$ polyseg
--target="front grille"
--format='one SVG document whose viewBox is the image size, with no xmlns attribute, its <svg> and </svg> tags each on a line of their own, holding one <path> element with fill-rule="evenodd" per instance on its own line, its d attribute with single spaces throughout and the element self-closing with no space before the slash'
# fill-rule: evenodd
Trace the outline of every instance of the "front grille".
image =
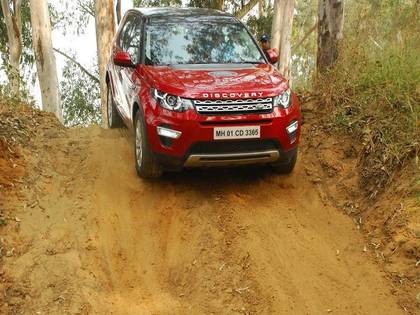
<svg viewBox="0 0 420 315">
<path fill-rule="evenodd" d="M 207 115 L 222 114 L 233 114 L 256 113 L 267 113 L 272 111 L 273 107 L 273 100 L 270 96 L 270 98 L 248 99 L 237 99 L 215 100 L 193 100 L 196 109 L 198 113 Z"/>
</svg>

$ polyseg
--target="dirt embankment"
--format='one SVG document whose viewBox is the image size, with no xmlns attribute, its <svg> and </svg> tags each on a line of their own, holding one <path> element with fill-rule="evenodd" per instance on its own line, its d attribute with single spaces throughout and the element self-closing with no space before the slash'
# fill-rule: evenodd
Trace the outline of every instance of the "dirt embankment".
<svg viewBox="0 0 420 315">
<path fill-rule="evenodd" d="M 60 127 L 51 116 L 20 108 L 0 111 L 0 140 L 2 130 L 8 132 L 0 147 L 0 164 L 1 256 L 0 313 L 9 314 L 323 314 L 415 314 L 419 306 L 416 300 L 416 261 L 419 252 L 412 252 L 400 244 L 389 257 L 383 246 L 400 233 L 399 229 L 385 233 L 382 227 L 393 228 L 389 221 L 396 222 L 399 212 L 382 224 L 383 217 L 360 209 L 368 209 L 358 195 L 357 178 L 350 175 L 355 168 L 355 156 L 348 141 L 335 138 L 307 120 L 300 158 L 295 173 L 291 176 L 271 175 L 267 169 L 255 168 L 208 171 L 202 170 L 171 174 L 156 182 L 146 182 L 137 178 L 133 165 L 132 141 L 125 130 L 110 131 L 97 128 L 67 130 Z M 373 246 L 370 233 L 365 236 L 358 229 L 374 234 L 381 242 L 379 247 Z M 406 224 L 407 242 L 418 244 Z M 395 278 L 390 266 L 405 274 L 403 278 Z M 414 218 L 404 213 L 405 222 L 415 222 Z M 383 258 L 382 267 L 374 262 Z M 10 131 L 21 133 L 11 136 Z"/>
</svg>

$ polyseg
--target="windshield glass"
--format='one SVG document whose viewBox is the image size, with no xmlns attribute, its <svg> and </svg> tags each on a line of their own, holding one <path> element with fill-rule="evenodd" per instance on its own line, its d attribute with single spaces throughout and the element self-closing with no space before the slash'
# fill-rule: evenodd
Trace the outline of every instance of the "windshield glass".
<svg viewBox="0 0 420 315">
<path fill-rule="evenodd" d="M 190 22 L 173 23 L 163 22 L 147 25 L 146 30 L 145 53 L 145 63 L 151 65 L 201 64 L 245 63 L 266 63 L 257 46 L 243 25 L 225 21 L 192 21 Z"/>
</svg>

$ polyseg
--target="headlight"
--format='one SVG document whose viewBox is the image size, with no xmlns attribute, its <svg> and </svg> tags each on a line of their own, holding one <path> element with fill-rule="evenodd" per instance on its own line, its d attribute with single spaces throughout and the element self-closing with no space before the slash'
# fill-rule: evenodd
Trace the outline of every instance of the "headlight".
<svg viewBox="0 0 420 315">
<path fill-rule="evenodd" d="M 281 95 L 275 97 L 274 100 L 274 106 L 280 106 L 286 109 L 287 108 L 290 106 L 292 98 L 291 95 L 291 91 L 292 90 L 288 89 Z"/>
<path fill-rule="evenodd" d="M 193 104 L 191 100 L 182 98 L 181 97 L 172 95 L 167 93 L 161 92 L 155 89 L 152 89 L 152 93 L 153 97 L 157 100 L 160 106 L 168 110 L 182 112 L 193 108 Z"/>
</svg>

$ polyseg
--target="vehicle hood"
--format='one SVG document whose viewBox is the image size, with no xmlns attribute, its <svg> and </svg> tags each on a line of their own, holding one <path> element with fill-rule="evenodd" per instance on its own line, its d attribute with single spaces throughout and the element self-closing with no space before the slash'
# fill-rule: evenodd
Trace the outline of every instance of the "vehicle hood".
<svg viewBox="0 0 420 315">
<path fill-rule="evenodd" d="M 143 71 L 149 82 L 152 87 L 164 92 L 188 98 L 206 99 L 213 98 L 238 98 L 267 97 L 280 94 L 288 88 L 288 83 L 286 79 L 279 74 L 271 64 L 244 64 L 238 65 L 234 64 L 232 65 L 191 65 L 169 66 L 144 66 Z"/>
</svg>

